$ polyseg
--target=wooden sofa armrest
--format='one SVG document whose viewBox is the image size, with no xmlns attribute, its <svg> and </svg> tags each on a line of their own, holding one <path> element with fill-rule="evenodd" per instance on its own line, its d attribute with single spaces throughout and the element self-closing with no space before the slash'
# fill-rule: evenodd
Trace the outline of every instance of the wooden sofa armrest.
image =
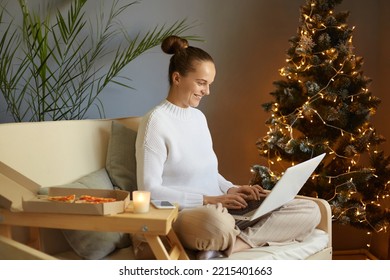
<svg viewBox="0 0 390 280">
<path fill-rule="evenodd" d="M 55 260 L 56 258 L 35 249 L 26 245 L 6 237 L 0 235 L 0 259 L 7 260 Z"/>
</svg>

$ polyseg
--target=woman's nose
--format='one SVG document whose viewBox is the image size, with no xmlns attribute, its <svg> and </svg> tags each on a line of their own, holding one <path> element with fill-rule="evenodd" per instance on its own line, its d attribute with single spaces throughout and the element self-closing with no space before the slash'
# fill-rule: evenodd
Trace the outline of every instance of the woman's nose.
<svg viewBox="0 0 390 280">
<path fill-rule="evenodd" d="M 206 88 L 203 90 L 203 94 L 205 95 L 209 95 L 210 93 L 210 88 L 208 85 L 204 87 Z"/>
</svg>

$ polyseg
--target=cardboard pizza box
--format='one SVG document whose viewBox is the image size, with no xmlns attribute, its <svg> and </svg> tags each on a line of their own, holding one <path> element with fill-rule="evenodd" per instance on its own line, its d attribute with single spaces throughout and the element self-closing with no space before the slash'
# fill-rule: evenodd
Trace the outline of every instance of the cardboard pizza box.
<svg viewBox="0 0 390 280">
<path fill-rule="evenodd" d="M 48 196 L 61 196 L 76 195 L 76 197 L 80 197 L 82 195 L 88 195 L 98 197 L 113 198 L 117 201 L 96 204 L 84 203 L 73 203 L 53 201 L 49 200 L 47 196 L 38 195 L 28 200 L 23 200 L 22 204 L 23 206 L 23 210 L 27 212 L 52 213 L 77 214 L 90 215 L 107 215 L 121 213 L 126 209 L 130 202 L 130 195 L 128 191 L 118 190 L 86 189 L 88 188 L 71 188 L 51 187 L 48 191 Z"/>
<path fill-rule="evenodd" d="M 30 199 L 36 196 L 37 193 L 41 186 L 1 161 L 0 162 L 0 207 L 5 208 L 12 211 L 23 211 L 22 203 L 23 199 Z"/>
</svg>

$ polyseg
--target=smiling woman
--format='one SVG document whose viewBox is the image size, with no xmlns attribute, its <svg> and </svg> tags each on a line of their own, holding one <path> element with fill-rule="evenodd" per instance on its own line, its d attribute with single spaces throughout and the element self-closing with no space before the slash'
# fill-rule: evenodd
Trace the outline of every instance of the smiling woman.
<svg viewBox="0 0 390 280">
<path fill-rule="evenodd" d="M 199 104 L 202 98 L 203 97 L 210 94 L 210 86 L 214 79 L 215 75 L 215 67 L 213 63 L 208 61 L 202 62 L 197 61 L 193 63 L 196 70 L 189 72 L 186 76 L 182 76 L 180 73 L 176 72 L 173 73 L 173 85 L 170 90 L 168 95 L 167 100 L 183 108 L 192 107 L 198 107 Z"/>
<path fill-rule="evenodd" d="M 152 199 L 167 200 L 178 204 L 181 211 L 174 225 L 175 231 L 185 247 L 199 252 L 198 259 L 228 256 L 235 252 L 275 242 L 281 243 L 296 240 L 302 240 L 312 232 L 319 222 L 320 216 L 318 206 L 312 201 L 295 200 L 285 205 L 265 218 L 254 220 L 252 225 L 240 231 L 235 225 L 235 220 L 226 209 L 237 209 L 246 207 L 249 201 L 259 199 L 266 194 L 260 186 L 234 185 L 219 174 L 217 157 L 213 149 L 212 140 L 205 115 L 197 108 L 202 98 L 210 93 L 209 88 L 216 75 L 215 65 L 210 55 L 202 49 L 190 46 L 187 41 L 176 36 L 170 36 L 163 41 L 162 50 L 169 54 L 173 54 L 170 61 L 169 72 L 170 87 L 167 98 L 143 117 L 138 130 L 136 144 L 137 176 L 137 185 L 140 190 L 150 191 Z"/>
<path fill-rule="evenodd" d="M 199 48 L 189 46 L 187 40 L 176 36 L 170 36 L 163 41 L 162 48 L 163 51 L 168 54 L 175 54 L 171 57 L 169 71 L 169 77 L 170 89 L 168 95 L 167 100 L 176 105 L 182 108 L 193 107 L 198 107 L 200 101 L 203 96 L 210 94 L 210 85 L 214 80 L 216 72 L 215 66 L 212 57 L 206 52 Z"/>
</svg>

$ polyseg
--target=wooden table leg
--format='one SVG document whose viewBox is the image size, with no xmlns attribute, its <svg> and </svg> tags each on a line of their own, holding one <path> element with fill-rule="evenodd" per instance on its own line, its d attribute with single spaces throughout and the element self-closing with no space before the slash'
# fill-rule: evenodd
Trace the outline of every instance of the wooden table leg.
<svg viewBox="0 0 390 280">
<path fill-rule="evenodd" d="M 39 228 L 29 228 L 29 240 L 27 241 L 27 245 L 34 248 L 35 249 L 40 250 L 41 248 L 40 235 Z M 0 235 L 8 238 L 13 239 L 12 236 L 12 226 L 8 225 L 0 224 Z"/>
<path fill-rule="evenodd" d="M 29 228 L 29 239 L 27 243 L 27 245 L 35 249 L 40 250 L 41 250 L 41 244 L 40 233 L 39 228 L 34 227 L 30 227 L 32 228 Z"/>
<path fill-rule="evenodd" d="M 8 238 L 12 239 L 12 233 L 11 226 L 2 224 L 0 224 L 0 235 L 1 235 Z"/>
<path fill-rule="evenodd" d="M 162 260 L 190 260 L 185 250 L 180 241 L 173 230 L 172 228 L 166 237 L 170 245 L 169 252 L 168 251 L 161 239 L 160 236 L 150 235 L 145 235 L 145 238 L 149 244 L 156 258 Z"/>
<path fill-rule="evenodd" d="M 179 254 L 179 256 L 175 259 L 184 260 L 189 260 L 189 258 L 185 250 L 177 236 L 173 229 L 171 229 L 168 234 L 167 237 L 172 245 L 172 246 L 178 250 Z"/>
<path fill-rule="evenodd" d="M 158 260 L 169 260 L 170 258 L 170 256 L 167 251 L 160 237 L 155 235 L 145 235 L 145 238 L 146 240 L 149 244 L 155 256 Z"/>
</svg>

